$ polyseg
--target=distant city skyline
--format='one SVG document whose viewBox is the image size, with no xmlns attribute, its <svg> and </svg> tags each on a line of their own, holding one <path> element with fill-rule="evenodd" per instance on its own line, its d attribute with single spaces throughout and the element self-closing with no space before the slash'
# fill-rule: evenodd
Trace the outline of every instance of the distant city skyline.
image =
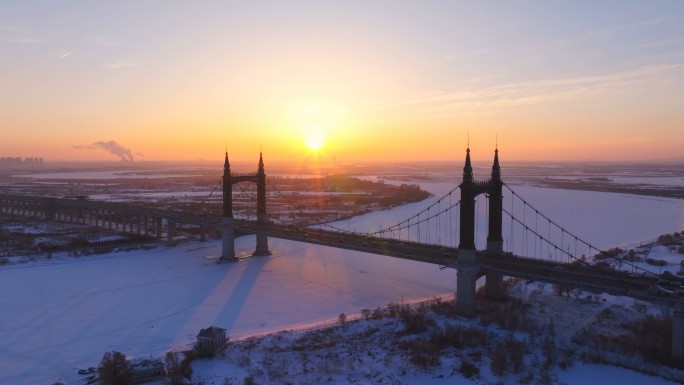
<svg viewBox="0 0 684 385">
<path fill-rule="evenodd" d="M 684 1 L 621 1 L 579 2 L 354 1 L 336 2 L 304 1 L 241 1 L 51 2 L 29 0 L 0 5 L 0 59 L 2 63 L 0 95 L 0 154 L 9 157 L 41 156 L 47 161 L 168 161 L 221 160 L 226 147 L 233 161 L 252 161 L 262 149 L 267 162 L 339 161 L 344 162 L 462 160 L 469 139 L 475 161 L 489 160 L 498 141 L 501 157 L 509 161 L 627 161 L 684 159 Z"/>
</svg>

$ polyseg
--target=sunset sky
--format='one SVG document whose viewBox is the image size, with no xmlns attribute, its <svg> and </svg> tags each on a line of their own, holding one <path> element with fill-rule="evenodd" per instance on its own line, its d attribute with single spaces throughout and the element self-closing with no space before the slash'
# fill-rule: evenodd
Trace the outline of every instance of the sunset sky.
<svg viewBox="0 0 684 385">
<path fill-rule="evenodd" d="M 0 156 L 42 157 L 49 161 L 166 160 L 221 160 L 227 145 L 232 160 L 256 160 L 261 147 L 267 161 L 303 162 L 306 157 L 348 163 L 362 161 L 462 160 L 469 137 L 474 159 L 489 160 L 497 140 L 502 160 L 684 160 L 684 1 L 311 1 L 13 1 L 0 4 Z"/>
</svg>

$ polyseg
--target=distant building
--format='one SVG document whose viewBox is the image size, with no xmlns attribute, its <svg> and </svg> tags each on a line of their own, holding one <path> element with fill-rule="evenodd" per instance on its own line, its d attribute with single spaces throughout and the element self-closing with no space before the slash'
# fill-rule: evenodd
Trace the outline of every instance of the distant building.
<svg viewBox="0 0 684 385">
<path fill-rule="evenodd" d="M 225 348 L 228 339 L 226 335 L 226 329 L 212 326 L 201 330 L 197 336 L 197 341 L 195 347 L 195 349 L 200 357 L 211 357 L 217 352 Z"/>
<path fill-rule="evenodd" d="M 20 157 L 0 157 L 0 168 L 9 168 L 38 167 L 42 166 L 44 162 L 42 157 L 28 157 L 23 159 Z"/>
</svg>

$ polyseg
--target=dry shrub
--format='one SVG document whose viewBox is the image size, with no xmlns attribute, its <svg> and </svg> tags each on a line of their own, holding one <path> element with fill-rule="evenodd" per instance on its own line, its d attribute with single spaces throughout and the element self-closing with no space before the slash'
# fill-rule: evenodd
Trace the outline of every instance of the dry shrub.
<svg viewBox="0 0 684 385">
<path fill-rule="evenodd" d="M 640 355 L 647 362 L 667 365 L 680 368 L 684 367 L 684 363 L 680 360 L 675 359 L 671 356 L 672 342 L 672 317 L 667 314 L 656 315 L 648 314 L 644 317 L 621 325 L 629 332 L 616 335 L 590 329 L 584 330 L 573 337 L 573 343 L 590 347 L 584 357 L 590 361 L 601 360 L 601 352 L 609 352 L 629 356 Z M 611 322 L 615 317 L 614 311 L 609 308 L 596 315 L 597 322 Z"/>
<path fill-rule="evenodd" d="M 682 363 L 675 360 L 671 357 L 672 347 L 672 320 L 671 316 L 662 314 L 657 316 L 648 313 L 645 317 L 623 325 L 624 327 L 633 332 L 632 338 L 627 338 L 622 348 L 632 352 L 639 352 L 648 362 L 658 363 L 681 367 Z"/>
<path fill-rule="evenodd" d="M 425 368 L 439 365 L 439 357 L 441 350 L 438 345 L 430 340 L 424 339 L 414 339 L 416 340 L 405 341 L 400 344 L 400 348 L 406 350 L 410 356 L 410 361 L 415 365 Z"/>
<path fill-rule="evenodd" d="M 125 385 L 131 383 L 132 375 L 130 367 L 124 354 L 117 351 L 105 352 L 98 368 L 100 383 L 104 385 Z"/>
<path fill-rule="evenodd" d="M 505 372 L 507 355 L 506 354 L 505 345 L 502 340 L 496 344 L 493 352 L 492 352 L 490 364 L 490 369 L 493 374 L 498 376 L 502 376 Z"/>
<path fill-rule="evenodd" d="M 602 259 L 614 258 L 618 257 L 625 252 L 624 250 L 617 247 L 604 251 L 603 251 L 597 254 L 593 257 L 595 261 L 604 260 Z"/>
<path fill-rule="evenodd" d="M 311 331 L 305 333 L 294 341 L 290 349 L 294 351 L 313 350 L 317 350 L 330 348 L 336 345 L 340 342 L 340 336 L 334 333 L 335 329 L 331 328 L 323 329 Z"/>
<path fill-rule="evenodd" d="M 408 334 L 415 334 L 427 331 L 429 327 L 435 326 L 435 321 L 429 315 L 425 306 L 420 306 L 412 309 L 409 305 L 403 305 L 398 311 L 398 315 L 405 327 L 404 331 Z"/>
<path fill-rule="evenodd" d="M 489 337 L 489 334 L 483 329 L 475 326 L 447 325 L 442 329 L 436 330 L 432 333 L 431 340 L 442 348 L 452 347 L 457 349 L 469 347 L 480 347 L 486 344 Z"/>
<path fill-rule="evenodd" d="M 480 305 L 481 309 L 480 322 L 484 325 L 488 325 L 492 323 L 496 324 L 504 330 L 533 331 L 538 328 L 537 322 L 526 314 L 532 305 L 518 298 L 514 298 L 506 302 L 496 302 L 482 301 Z"/>
<path fill-rule="evenodd" d="M 455 304 L 453 300 L 449 301 L 445 301 L 437 296 L 430 302 L 429 307 L 432 311 L 438 314 L 446 316 L 450 318 L 455 318 L 459 316 L 458 312 L 457 312 Z"/>
<path fill-rule="evenodd" d="M 557 359 L 556 355 L 557 351 L 555 342 L 551 337 L 546 337 L 542 344 L 542 353 L 545 359 L 543 366 L 545 368 L 550 368 L 556 363 Z"/>
<path fill-rule="evenodd" d="M 526 341 L 519 341 L 510 335 L 505 339 L 498 342 L 494 348 L 490 364 L 490 368 L 493 374 L 501 376 L 507 372 L 516 373 L 520 373 L 526 369 L 525 362 L 525 358 L 528 349 L 528 345 Z"/>
<path fill-rule="evenodd" d="M 508 369 L 513 373 L 519 373 L 526 369 L 525 364 L 525 357 L 528 349 L 528 345 L 526 341 L 519 341 L 515 339 L 511 336 L 505 341 L 506 347 L 506 351 L 508 355 Z"/>
<path fill-rule="evenodd" d="M 477 375 L 479 375 L 480 371 L 479 367 L 477 367 L 474 363 L 464 360 L 463 360 L 459 369 L 459 372 L 466 378 L 471 378 Z"/>
<path fill-rule="evenodd" d="M 386 315 L 380 307 L 377 307 L 371 314 L 371 318 L 374 319 L 379 319 L 384 317 Z"/>
<path fill-rule="evenodd" d="M 361 314 L 364 319 L 366 320 L 370 319 L 371 315 L 371 311 L 367 308 L 365 308 L 361 310 Z"/>
</svg>

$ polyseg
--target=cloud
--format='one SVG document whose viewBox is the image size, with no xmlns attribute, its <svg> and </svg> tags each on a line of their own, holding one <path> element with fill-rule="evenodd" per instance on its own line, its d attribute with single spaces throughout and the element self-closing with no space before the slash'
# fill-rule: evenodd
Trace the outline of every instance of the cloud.
<svg viewBox="0 0 684 385">
<path fill-rule="evenodd" d="M 117 61 L 119 62 L 114 62 L 103 66 L 104 69 L 112 70 L 116 70 L 135 67 L 139 65 L 138 64 L 134 62 L 128 61 Z"/>
<path fill-rule="evenodd" d="M 491 51 L 488 49 L 480 49 L 478 50 L 464 51 L 457 53 L 453 53 L 445 55 L 441 58 L 444 61 L 454 61 L 468 57 L 482 56 L 487 54 Z"/>
<path fill-rule="evenodd" d="M 646 48 L 659 47 L 675 45 L 679 45 L 684 42 L 684 37 L 671 38 L 673 39 L 654 41 L 649 43 L 645 43 L 640 45 L 637 47 Z"/>
<path fill-rule="evenodd" d="M 483 87 L 474 87 L 447 92 L 433 93 L 402 101 L 371 106 L 370 109 L 378 109 L 395 108 L 399 106 L 413 106 L 413 111 L 417 110 L 429 115 L 443 113 L 487 113 L 497 110 L 514 108 L 558 100 L 579 99 L 594 95 L 603 94 L 667 78 L 675 72 L 683 69 L 684 65 L 678 64 L 664 64 L 660 65 L 645 66 L 617 72 L 589 75 L 566 75 L 542 79 L 517 82 L 502 83 Z"/>
<path fill-rule="evenodd" d="M 127 148 L 115 141 L 111 140 L 107 141 L 98 141 L 90 145 L 77 145 L 73 148 L 80 149 L 99 149 L 107 151 L 111 154 L 119 157 L 121 161 L 125 162 L 128 161 L 133 161 L 134 157 L 131 149 Z M 141 155 L 143 154 L 137 153 Z"/>
<path fill-rule="evenodd" d="M 42 44 L 47 43 L 47 41 L 31 37 L 25 36 L 23 37 L 11 37 L 5 38 L 5 40 L 12 43 L 27 44 Z"/>
<path fill-rule="evenodd" d="M 645 27 L 656 26 L 672 20 L 670 17 L 662 17 L 658 18 L 647 19 L 625 24 L 606 26 L 582 32 L 576 35 L 570 36 L 553 41 L 550 41 L 550 44 L 556 46 L 591 41 L 605 36 L 618 34 L 631 29 L 637 29 Z"/>
<path fill-rule="evenodd" d="M 25 27 L 17 26 L 0 26 L 0 35 L 2 35 L 2 39 L 7 42 L 21 44 L 44 44 L 49 42 L 43 39 L 36 38 L 35 35 L 41 33 L 37 33 L 34 29 Z"/>
<path fill-rule="evenodd" d="M 99 35 L 94 35 L 87 38 L 82 42 L 98 46 L 107 47 L 116 46 L 117 44 L 115 42 L 104 37 Z"/>
</svg>

